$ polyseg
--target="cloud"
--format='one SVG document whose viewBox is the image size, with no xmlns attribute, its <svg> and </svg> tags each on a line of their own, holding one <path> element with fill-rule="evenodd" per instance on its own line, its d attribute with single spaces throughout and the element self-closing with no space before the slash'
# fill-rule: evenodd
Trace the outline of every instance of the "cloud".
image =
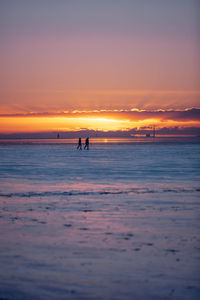
<svg viewBox="0 0 200 300">
<path fill-rule="evenodd" d="M 157 132 L 163 128 L 187 128 L 191 127 L 200 128 L 200 108 L 188 108 L 184 110 L 149 110 L 129 109 L 121 110 L 116 109 L 112 110 L 77 110 L 58 112 L 34 112 L 15 114 L 0 114 L 1 129 L 1 133 L 46 132 L 58 131 L 61 132 L 76 132 L 82 129 L 91 130 L 95 130 L 95 132 L 109 132 L 112 136 L 114 132 L 128 132 L 133 129 L 132 135 L 136 129 L 137 134 L 144 134 L 154 126 L 156 126 Z"/>
<path fill-rule="evenodd" d="M 180 121 L 184 122 L 189 121 L 200 121 L 200 108 L 188 108 L 183 110 L 165 110 L 161 109 L 153 110 L 141 110 L 137 109 L 125 110 L 120 109 L 120 110 L 114 109 L 116 110 L 78 110 L 58 112 L 31 112 L 27 113 L 7 114 L 0 114 L 0 117 L 21 117 L 25 118 L 32 117 L 47 117 L 51 118 L 55 117 L 76 118 L 107 118 L 119 120 L 140 121 L 144 120 L 153 119 L 161 121 L 165 121 L 169 120 L 174 121 Z"/>
<path fill-rule="evenodd" d="M 103 137 L 120 138 L 128 138 L 136 136 L 144 136 L 148 133 L 152 134 L 152 127 L 144 127 L 139 129 L 133 128 L 129 130 L 125 131 L 118 130 L 116 131 L 106 131 L 92 130 L 84 129 L 73 131 L 60 132 L 60 138 L 62 139 L 67 138 L 76 139 L 81 136 L 82 137 L 99 138 Z M 183 128 L 178 126 L 169 128 L 165 127 L 156 130 L 156 136 L 200 136 L 200 128 L 194 127 Z M 31 138 L 44 139 L 48 139 L 56 138 L 58 132 L 54 131 L 49 132 L 26 132 L 7 134 L 0 133 L 0 139 L 27 139 Z"/>
<path fill-rule="evenodd" d="M 114 90 L 86 90 L 80 89 L 74 90 L 50 89 L 45 90 L 39 89 L 33 90 L 29 89 L 23 90 L 18 90 L 14 92 L 9 88 L 1 95 L 0 93 L 1 98 L 0 113 L 24 113 L 28 112 L 43 113 L 48 108 L 49 113 L 69 111 L 75 111 L 114 110 L 156 110 L 160 109 L 167 110 L 172 109 L 177 110 L 183 110 L 189 107 L 199 107 L 200 91 L 198 90 L 149 90 L 113 89 Z"/>
</svg>

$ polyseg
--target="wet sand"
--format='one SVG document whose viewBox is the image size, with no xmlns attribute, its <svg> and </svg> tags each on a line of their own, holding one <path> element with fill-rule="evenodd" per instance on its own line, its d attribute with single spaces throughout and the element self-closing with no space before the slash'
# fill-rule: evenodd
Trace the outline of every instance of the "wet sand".
<svg viewBox="0 0 200 300">
<path fill-rule="evenodd" d="M 0 144 L 1 167 L 0 172 L 0 300 L 65 300 L 129 300 L 198 299 L 200 292 L 200 248 L 199 225 L 200 217 L 199 206 L 199 142 L 190 139 L 168 140 L 151 142 L 143 139 L 142 141 L 107 143 L 91 144 L 90 151 L 77 151 L 74 144 L 51 143 L 18 141 Z"/>
<path fill-rule="evenodd" d="M 114 299 L 124 300 L 135 299 L 198 299 L 199 291 L 199 262 L 200 242 L 198 226 L 199 218 L 199 204 L 195 193 L 179 193 L 171 191 L 164 194 L 159 193 L 96 195 L 48 197 L 1 197 L 1 205 L 0 222 L 1 226 L 0 299 Z"/>
</svg>

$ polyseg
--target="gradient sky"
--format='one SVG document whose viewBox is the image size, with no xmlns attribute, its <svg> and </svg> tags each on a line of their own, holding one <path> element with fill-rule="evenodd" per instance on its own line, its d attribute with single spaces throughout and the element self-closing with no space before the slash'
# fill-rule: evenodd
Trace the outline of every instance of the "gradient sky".
<svg viewBox="0 0 200 300">
<path fill-rule="evenodd" d="M 193 113 L 190 119 L 179 124 L 174 115 L 168 124 L 161 118 L 145 119 L 142 124 L 128 116 L 111 114 L 115 111 L 130 111 L 134 109 L 149 111 L 154 111 L 158 109 L 180 111 L 199 107 L 200 90 L 199 86 L 200 70 L 199 53 L 200 49 L 199 26 L 198 22 L 199 10 L 198 0 L 102 0 L 9 0 L 0 0 L 0 48 L 1 52 L 0 59 L 1 70 L 0 75 L 0 119 L 1 125 L 0 132 L 51 130 L 77 130 L 81 128 L 92 128 L 102 130 L 123 130 L 159 122 L 161 126 L 199 126 L 199 120 L 193 119 Z M 107 110 L 107 115 L 102 117 L 102 110 Z M 84 115 L 79 115 L 79 111 L 84 111 Z M 90 110 L 90 116 L 86 115 Z M 29 115 L 34 113 L 34 117 Z"/>
</svg>

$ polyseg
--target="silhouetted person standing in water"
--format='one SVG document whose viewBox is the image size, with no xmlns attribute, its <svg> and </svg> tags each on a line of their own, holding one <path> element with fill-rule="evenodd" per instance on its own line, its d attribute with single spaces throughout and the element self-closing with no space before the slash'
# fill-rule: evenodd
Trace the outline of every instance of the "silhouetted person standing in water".
<svg viewBox="0 0 200 300">
<path fill-rule="evenodd" d="M 89 137 L 87 137 L 85 141 L 85 144 L 84 149 L 90 150 L 89 149 Z"/>
<path fill-rule="evenodd" d="M 81 138 L 79 138 L 77 149 L 83 150 L 82 149 L 82 145 Z"/>
</svg>

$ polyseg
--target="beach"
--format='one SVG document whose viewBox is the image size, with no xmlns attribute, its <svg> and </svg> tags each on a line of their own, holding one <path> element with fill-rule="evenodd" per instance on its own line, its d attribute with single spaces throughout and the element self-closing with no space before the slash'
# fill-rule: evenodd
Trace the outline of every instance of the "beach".
<svg viewBox="0 0 200 300">
<path fill-rule="evenodd" d="M 91 140 L 90 150 L 77 150 L 75 140 L 30 140 L 0 141 L 0 208 L 0 300 L 18 299 L 74 299 L 79 300 L 96 299 L 120 300 L 143 299 L 198 299 L 200 291 L 199 280 L 200 252 L 199 222 L 200 218 L 199 191 L 199 138 L 177 138 L 161 139 L 145 139 Z"/>
</svg>

